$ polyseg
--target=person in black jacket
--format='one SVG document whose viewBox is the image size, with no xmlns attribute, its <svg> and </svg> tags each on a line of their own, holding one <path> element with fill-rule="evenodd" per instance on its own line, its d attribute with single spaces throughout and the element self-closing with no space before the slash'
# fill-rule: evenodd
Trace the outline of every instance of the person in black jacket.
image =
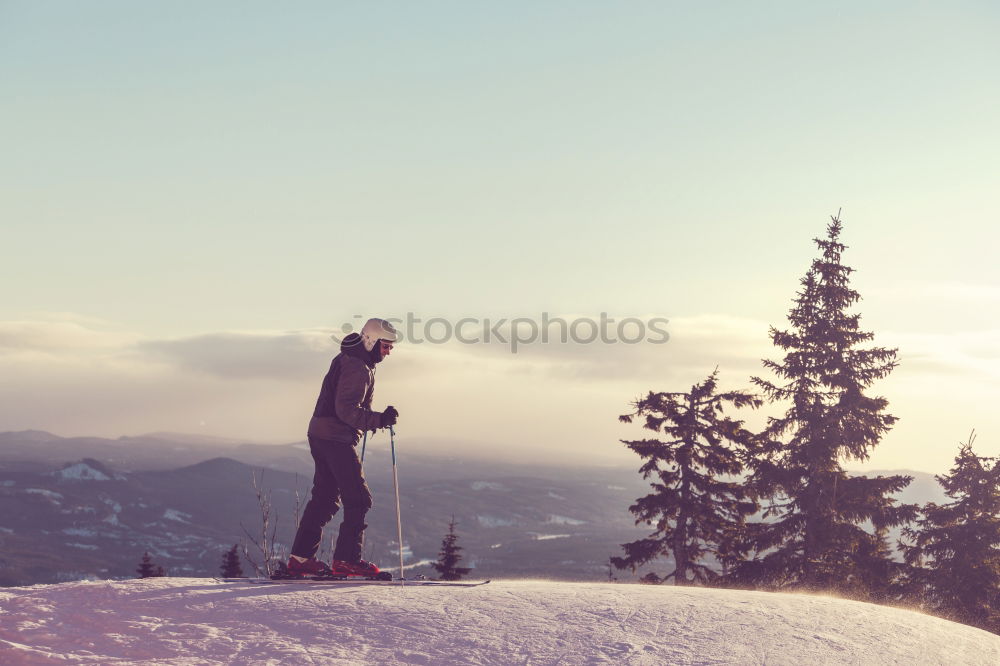
<svg viewBox="0 0 1000 666">
<path fill-rule="evenodd" d="M 340 353 L 334 358 L 324 380 L 308 430 L 308 440 L 315 467 L 312 491 L 301 518 L 287 566 L 289 574 L 311 576 L 337 574 L 373 576 L 380 572 L 376 566 L 362 559 L 366 515 L 372 504 L 372 495 L 365 481 L 356 448 L 363 431 L 387 427 L 396 423 L 398 411 L 390 405 L 382 412 L 371 411 L 375 379 L 375 366 L 389 356 L 398 335 L 391 322 L 372 318 L 366 323 L 360 334 L 353 333 L 342 340 Z M 344 513 L 330 566 L 316 558 L 324 528 L 343 504 Z"/>
</svg>

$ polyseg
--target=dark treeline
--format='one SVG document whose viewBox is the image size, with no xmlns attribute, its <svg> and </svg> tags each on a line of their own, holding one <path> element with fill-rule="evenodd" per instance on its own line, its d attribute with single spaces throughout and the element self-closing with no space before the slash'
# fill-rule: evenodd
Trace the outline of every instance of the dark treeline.
<svg viewBox="0 0 1000 666">
<path fill-rule="evenodd" d="M 644 460 L 639 472 L 651 482 L 651 492 L 628 507 L 638 523 L 656 528 L 648 537 L 623 545 L 624 556 L 611 558 L 615 567 L 635 569 L 665 556 L 674 566 L 666 574 L 647 573 L 642 580 L 649 583 L 699 584 L 747 589 L 825 591 L 872 602 L 915 605 L 927 611 L 1000 633 L 1000 463 L 972 452 L 973 436 L 961 447 L 951 473 L 937 477 L 952 502 L 922 506 L 901 504 L 892 497 L 913 480 L 907 476 L 868 476 L 847 474 L 842 463 L 866 460 L 895 422 L 884 397 L 870 394 L 871 386 L 896 368 L 896 350 L 871 345 L 874 335 L 861 329 L 860 316 L 849 311 L 862 298 L 850 285 L 851 268 L 842 263 L 841 220 L 832 216 L 825 238 L 814 239 L 819 251 L 799 285 L 784 331 L 771 327 L 770 338 L 782 357 L 762 362 L 774 378 L 751 377 L 756 391 L 718 392 L 718 368 L 687 392 L 652 392 L 633 403 L 634 411 L 619 418 L 626 423 L 637 420 L 656 437 L 621 441 Z M 752 433 L 732 412 L 768 405 L 785 411 L 779 416 L 769 416 L 764 429 Z M 901 528 L 903 537 L 897 544 L 890 543 L 891 528 Z"/>
</svg>

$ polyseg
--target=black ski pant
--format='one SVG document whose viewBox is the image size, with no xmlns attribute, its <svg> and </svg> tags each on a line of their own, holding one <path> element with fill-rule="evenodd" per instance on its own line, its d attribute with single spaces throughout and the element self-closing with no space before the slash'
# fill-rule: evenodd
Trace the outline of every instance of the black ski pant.
<svg viewBox="0 0 1000 666">
<path fill-rule="evenodd" d="M 315 463 L 315 471 L 311 496 L 304 509 L 291 551 L 295 555 L 307 558 L 315 557 L 321 543 L 323 528 L 333 517 L 343 503 L 344 513 L 333 555 L 334 560 L 356 562 L 361 559 L 363 546 L 366 514 L 372 506 L 372 496 L 363 476 L 361 464 L 354 443 L 322 439 L 309 436 L 310 450 Z"/>
</svg>

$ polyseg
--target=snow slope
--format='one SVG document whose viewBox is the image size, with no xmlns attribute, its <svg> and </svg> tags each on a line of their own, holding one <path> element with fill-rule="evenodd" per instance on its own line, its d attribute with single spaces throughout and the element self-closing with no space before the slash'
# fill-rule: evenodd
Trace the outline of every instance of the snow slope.
<svg viewBox="0 0 1000 666">
<path fill-rule="evenodd" d="M 510 581 L 473 588 L 370 586 L 262 586 L 189 578 L 164 578 L 143 580 L 82 582 L 0 589 L 0 664 L 215 664 L 627 664 L 1000 664 L 1000 636 L 910 611 L 823 597 L 660 586 Z"/>
</svg>

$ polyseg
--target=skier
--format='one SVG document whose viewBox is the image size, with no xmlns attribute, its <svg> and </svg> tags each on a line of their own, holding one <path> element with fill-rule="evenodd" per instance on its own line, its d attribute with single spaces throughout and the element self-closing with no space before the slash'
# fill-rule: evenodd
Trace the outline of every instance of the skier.
<svg viewBox="0 0 1000 666">
<path fill-rule="evenodd" d="M 288 574 L 311 576 L 348 575 L 376 576 L 379 568 L 361 558 L 364 538 L 365 517 L 372 504 L 372 496 L 364 478 L 356 449 L 362 432 L 395 425 L 399 412 L 390 405 L 382 413 L 370 410 L 374 386 L 375 366 L 389 355 L 398 336 L 392 324 L 382 319 L 372 318 L 367 321 L 360 334 L 352 333 L 342 341 L 340 353 L 334 358 L 324 380 L 308 430 L 308 440 L 315 467 L 311 496 L 303 512 L 287 566 Z M 343 503 L 344 513 L 330 567 L 315 557 L 320 545 L 323 529 Z"/>
</svg>

